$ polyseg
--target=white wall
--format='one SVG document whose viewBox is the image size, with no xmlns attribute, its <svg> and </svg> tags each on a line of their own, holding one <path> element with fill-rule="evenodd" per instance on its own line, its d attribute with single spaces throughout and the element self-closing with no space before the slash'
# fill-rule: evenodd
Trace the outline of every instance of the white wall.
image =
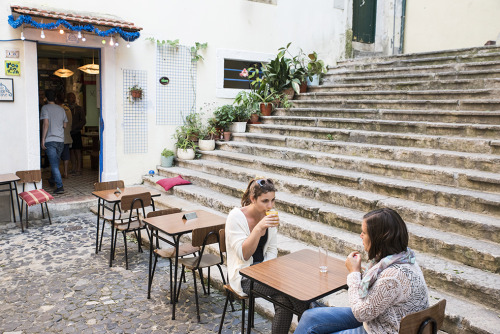
<svg viewBox="0 0 500 334">
<path fill-rule="evenodd" d="M 292 51 L 302 48 L 306 53 L 316 51 L 327 64 L 333 65 L 343 54 L 345 41 L 346 17 L 349 9 L 334 8 L 334 0 L 279 0 L 276 5 L 272 5 L 242 0 L 189 0 L 149 1 L 147 5 L 131 7 L 112 1 L 91 0 L 83 1 L 52 0 L 49 7 L 63 11 L 86 12 L 93 7 L 96 16 L 114 15 L 144 28 L 140 39 L 132 43 L 132 47 L 127 49 L 123 41 L 117 49 L 100 45 L 97 39 L 93 42 L 88 39 L 90 45 L 102 48 L 102 83 L 103 115 L 105 124 L 104 145 L 104 163 L 103 180 L 122 179 L 128 184 L 141 182 L 141 175 L 154 168 L 160 161 L 160 153 L 164 147 L 174 148 L 171 136 L 175 126 L 159 126 L 155 125 L 156 95 L 155 89 L 156 79 L 155 69 L 156 57 L 155 45 L 144 38 L 151 37 L 159 39 L 180 39 L 181 45 L 192 45 L 196 42 L 208 42 L 208 47 L 202 54 L 206 60 L 198 62 L 197 95 L 197 107 L 209 102 L 228 103 L 232 100 L 216 99 L 217 49 L 228 49 L 275 54 L 278 48 L 292 42 Z M 15 78 L 16 102 L 12 104 L 0 104 L 0 111 L 3 115 L 0 125 L 0 140 L 4 142 L 15 136 L 14 149 L 10 146 L 1 146 L 2 162 L 0 166 L 0 172 L 31 168 L 38 160 L 38 135 L 33 116 L 38 114 L 38 96 L 36 88 L 36 64 L 26 67 L 24 55 L 29 43 L 17 42 L 0 42 L 0 58 L 5 54 L 4 48 L 20 48 L 23 71 L 20 78 Z M 123 154 L 123 86 L 122 81 L 123 69 L 146 70 L 148 79 L 148 154 Z M 0 10 L 0 35 L 3 39 L 20 38 L 20 29 L 15 30 L 8 25 L 6 18 L 11 14 L 9 3 L 1 2 Z M 47 2 L 40 1 L 20 1 L 15 4 L 43 9 Z M 58 43 L 60 37 L 48 33 L 45 42 Z M 35 31 L 31 38 L 39 39 L 39 31 Z"/>
<path fill-rule="evenodd" d="M 411 0 L 407 0 L 404 53 L 409 53 L 483 46 L 487 40 L 496 40 L 500 33 L 500 0 L 494 0 Z"/>
</svg>

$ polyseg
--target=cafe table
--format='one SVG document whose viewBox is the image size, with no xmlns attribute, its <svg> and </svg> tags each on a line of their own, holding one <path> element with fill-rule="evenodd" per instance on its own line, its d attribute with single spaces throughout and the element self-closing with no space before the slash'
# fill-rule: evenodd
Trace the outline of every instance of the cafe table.
<svg viewBox="0 0 500 334">
<path fill-rule="evenodd" d="M 348 270 L 346 269 L 344 261 L 329 256 L 327 264 L 328 270 L 325 274 L 319 271 L 319 256 L 317 251 L 305 249 L 241 269 L 239 274 L 250 279 L 249 310 L 247 330 L 250 334 L 254 315 L 255 296 L 261 297 L 275 304 L 285 308 L 291 311 L 295 314 L 299 315 L 296 311 L 280 303 L 268 296 L 262 294 L 254 290 L 254 283 L 258 283 L 276 290 L 283 294 L 301 301 L 308 302 L 312 302 L 339 290 L 347 288 L 347 280 Z"/>
<path fill-rule="evenodd" d="M 180 241 L 181 236 L 185 234 L 190 233 L 195 229 L 215 226 L 225 224 L 226 218 L 220 216 L 203 210 L 197 210 L 195 211 L 178 213 L 147 218 L 143 220 L 151 231 L 150 236 L 150 252 L 149 265 L 148 288 L 148 294 L 147 298 L 151 299 L 151 287 L 154 274 L 153 271 L 153 241 L 155 237 L 170 243 L 164 238 L 159 235 L 159 231 L 169 236 L 173 239 L 173 245 L 175 248 L 175 260 L 173 281 L 173 290 L 171 304 L 172 302 L 172 320 L 175 320 L 175 310 L 177 285 L 178 265 L 178 257 Z M 193 212 L 196 213 L 196 218 L 191 218 L 194 217 Z"/>
<path fill-rule="evenodd" d="M 111 246 L 110 259 L 109 266 L 112 266 L 113 255 L 114 223 L 116 216 L 116 210 L 119 206 L 122 197 L 126 195 L 132 195 L 147 192 L 151 193 L 152 200 L 151 206 L 152 204 L 153 211 L 155 210 L 154 199 L 152 198 L 161 196 L 160 192 L 156 190 L 142 186 L 136 186 L 132 187 L 126 187 L 119 189 L 115 189 L 96 191 L 91 193 L 98 198 L 97 222 L 96 243 L 96 255 L 98 251 L 99 235 L 99 225 L 101 209 L 101 205 L 103 206 L 108 202 L 112 207 L 111 239 Z"/>
<path fill-rule="evenodd" d="M 0 190 L 0 192 L 2 192 L 9 191 L 11 200 L 12 210 L 14 221 L 15 223 L 16 221 L 16 216 L 14 204 L 13 191 L 15 192 L 15 196 L 16 198 L 19 216 L 21 222 L 22 222 L 20 206 L 17 187 L 17 183 L 15 183 L 21 179 L 17 176 L 18 175 L 11 173 L 7 173 L 9 174 L 0 174 L 0 186 L 9 184 L 9 189 L 4 189 Z"/>
</svg>

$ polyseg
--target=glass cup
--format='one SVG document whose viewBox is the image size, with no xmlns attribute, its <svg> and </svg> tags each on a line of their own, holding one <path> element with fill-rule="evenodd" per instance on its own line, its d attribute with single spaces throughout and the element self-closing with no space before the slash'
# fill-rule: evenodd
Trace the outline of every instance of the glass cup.
<svg viewBox="0 0 500 334">
<path fill-rule="evenodd" d="M 328 270 L 327 266 L 328 258 L 328 251 L 326 248 L 320 247 L 318 248 L 319 258 L 319 271 L 322 273 L 326 273 Z"/>
<path fill-rule="evenodd" d="M 274 215 L 278 216 L 278 211 L 274 209 L 266 211 L 266 216 L 270 215 Z M 274 226 L 279 226 L 279 221 L 278 223 Z M 278 218 L 279 220 L 279 217 Z"/>
</svg>

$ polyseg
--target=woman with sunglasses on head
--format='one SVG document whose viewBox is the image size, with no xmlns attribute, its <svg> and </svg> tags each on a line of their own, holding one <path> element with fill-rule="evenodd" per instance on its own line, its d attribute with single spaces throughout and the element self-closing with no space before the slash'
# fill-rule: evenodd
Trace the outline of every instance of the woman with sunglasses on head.
<svg viewBox="0 0 500 334">
<path fill-rule="evenodd" d="M 369 212 L 363 217 L 361 237 L 363 241 L 363 245 L 370 261 L 365 271 L 361 271 L 361 255 L 357 252 L 353 252 L 346 258 L 346 266 L 349 272 L 347 279 L 349 302 L 352 307 L 322 307 L 309 310 L 304 313 L 294 334 L 330 333 L 335 334 L 379 334 L 398 333 L 401 320 L 405 316 L 428 308 L 428 290 L 421 270 L 415 260 L 415 254 L 408 246 L 408 234 L 406 225 L 397 212 L 387 207 Z"/>
<path fill-rule="evenodd" d="M 266 215 L 266 212 L 274 208 L 276 187 L 271 179 L 253 179 L 249 183 L 241 201 L 242 208 L 234 208 L 228 215 L 225 228 L 226 234 L 227 262 L 229 283 L 234 291 L 241 295 L 249 294 L 250 288 L 250 280 L 241 276 L 239 271 L 243 268 L 277 257 L 277 227 L 279 223 L 278 215 Z M 309 304 L 285 296 L 272 289 L 254 282 L 254 290 L 273 298 L 279 302 L 296 310 L 301 313 L 308 308 Z M 273 334 L 288 333 L 293 315 L 290 311 L 275 305 L 275 315 L 273 319 L 272 330 Z"/>
</svg>

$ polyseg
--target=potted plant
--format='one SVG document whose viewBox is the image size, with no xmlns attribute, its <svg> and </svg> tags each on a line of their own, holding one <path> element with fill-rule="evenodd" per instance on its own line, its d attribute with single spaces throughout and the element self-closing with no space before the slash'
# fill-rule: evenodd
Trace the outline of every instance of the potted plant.
<svg viewBox="0 0 500 334">
<path fill-rule="evenodd" d="M 161 155 L 161 166 L 164 167 L 172 167 L 173 163 L 174 156 L 174 152 L 165 148 L 162 152 Z"/>
<path fill-rule="evenodd" d="M 258 79 L 255 81 L 255 85 L 258 85 L 255 94 L 258 99 L 260 103 L 259 104 L 260 114 L 264 116 L 270 116 L 273 109 L 273 101 L 277 98 L 277 94 L 272 91 L 270 87 L 265 78 L 263 79 Z"/>
<path fill-rule="evenodd" d="M 241 105 L 239 106 L 235 106 L 234 109 L 234 115 L 233 122 L 230 127 L 230 131 L 234 133 L 242 133 L 246 132 L 246 124 L 250 117 L 251 111 L 244 106 L 245 105 Z"/>
<path fill-rule="evenodd" d="M 199 149 L 203 151 L 211 151 L 215 149 L 215 139 L 217 132 L 217 130 L 215 126 L 211 124 L 212 122 L 209 120 L 208 124 L 203 127 L 201 132 L 200 135 L 200 139 L 198 145 L 199 145 Z"/>
<path fill-rule="evenodd" d="M 190 135 L 185 126 L 181 126 L 176 129 L 176 133 L 172 136 L 176 140 L 177 154 L 177 158 L 184 160 L 190 160 L 194 159 L 195 155 L 196 143 L 190 139 Z"/>
<path fill-rule="evenodd" d="M 308 55 L 309 59 L 309 63 L 307 65 L 307 79 L 309 84 L 314 85 L 318 85 L 322 75 L 327 72 L 327 69 L 323 61 L 318 59 L 318 56 L 316 52 L 314 52 Z"/>
<path fill-rule="evenodd" d="M 234 119 L 235 108 L 233 105 L 227 104 L 229 105 L 224 105 L 217 108 L 214 112 L 214 117 L 216 121 L 217 125 L 217 127 L 219 127 L 223 129 L 224 140 L 228 141 L 231 135 L 231 132 L 229 131 L 229 127 L 232 123 Z"/>
<path fill-rule="evenodd" d="M 195 142 L 199 140 L 203 125 L 202 118 L 202 114 L 198 112 L 194 111 L 191 111 L 185 118 L 183 127 L 184 127 L 189 139 Z"/>
<path fill-rule="evenodd" d="M 129 90 L 131 97 L 135 99 L 141 99 L 142 97 L 143 90 L 140 86 L 136 85 L 135 85 L 131 87 L 130 86 Z"/>
</svg>

